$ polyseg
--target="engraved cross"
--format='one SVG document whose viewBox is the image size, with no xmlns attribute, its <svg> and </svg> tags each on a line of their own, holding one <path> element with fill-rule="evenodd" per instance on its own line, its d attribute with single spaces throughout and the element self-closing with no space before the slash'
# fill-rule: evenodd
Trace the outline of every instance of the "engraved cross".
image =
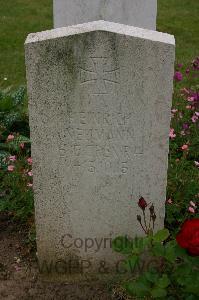
<svg viewBox="0 0 199 300">
<path fill-rule="evenodd" d="M 94 88 L 92 94 L 95 95 L 104 95 L 108 94 L 108 86 L 111 85 L 119 84 L 119 69 L 114 69 L 108 66 L 108 59 L 104 57 L 91 57 L 92 65 L 92 69 L 88 69 L 80 68 L 80 81 L 82 85 L 90 85 Z"/>
</svg>

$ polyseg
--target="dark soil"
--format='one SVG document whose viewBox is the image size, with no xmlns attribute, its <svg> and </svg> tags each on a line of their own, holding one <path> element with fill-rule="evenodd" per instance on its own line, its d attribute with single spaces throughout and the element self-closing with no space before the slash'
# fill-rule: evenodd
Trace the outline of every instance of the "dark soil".
<svg viewBox="0 0 199 300">
<path fill-rule="evenodd" d="M 0 213 L 0 299 L 14 300 L 47 299 L 49 300 L 54 299 L 64 299 L 71 300 L 69 299 L 79 300 L 77 299 L 86 300 L 108 300 L 115 299 L 121 300 L 126 298 L 118 296 L 114 296 L 114 293 L 106 283 L 99 282 L 79 283 L 69 283 L 51 282 L 41 279 L 37 265 L 35 251 L 29 243 L 27 243 L 29 229 L 26 225 L 22 225 L 13 220 L 9 215 Z"/>
</svg>

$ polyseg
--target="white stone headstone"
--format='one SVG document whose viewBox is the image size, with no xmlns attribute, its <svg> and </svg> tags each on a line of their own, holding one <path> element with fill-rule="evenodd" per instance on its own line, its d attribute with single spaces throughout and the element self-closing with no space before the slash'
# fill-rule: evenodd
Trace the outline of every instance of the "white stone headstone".
<svg viewBox="0 0 199 300">
<path fill-rule="evenodd" d="M 108 268 L 116 268 L 118 257 L 110 248 L 110 240 L 119 235 L 133 236 L 143 234 L 135 217 L 140 213 L 137 202 L 141 195 L 154 205 L 157 215 L 156 230 L 164 227 L 164 209 L 166 194 L 168 144 L 174 61 L 175 42 L 173 36 L 161 33 L 103 21 L 98 21 L 80 25 L 52 30 L 29 35 L 25 44 L 29 101 L 29 108 L 32 149 L 38 257 L 41 263 L 45 261 L 57 271 L 60 259 L 70 273 L 69 260 L 82 262 L 88 272 L 96 272 L 104 259 Z"/>
<path fill-rule="evenodd" d="M 102 20 L 130 25 L 137 27 L 145 28 L 149 29 L 156 30 L 157 2 L 157 0 L 54 0 L 53 2 L 54 24 L 54 28 L 62 27 L 84 23 L 93 21 Z"/>
</svg>

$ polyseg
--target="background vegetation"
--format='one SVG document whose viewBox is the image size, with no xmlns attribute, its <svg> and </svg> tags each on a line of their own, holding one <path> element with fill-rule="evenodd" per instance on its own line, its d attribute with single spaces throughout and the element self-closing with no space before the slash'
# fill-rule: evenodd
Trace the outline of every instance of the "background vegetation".
<svg viewBox="0 0 199 300">
<path fill-rule="evenodd" d="M 25 84 L 24 44 L 27 34 L 31 32 L 35 32 L 53 28 L 52 5 L 53 0 L 0 0 L 0 76 L 0 87 L 15 86 Z M 199 36 L 198 32 L 199 24 L 199 20 L 198 16 L 199 12 L 199 0 L 158 0 L 158 9 L 157 30 L 170 33 L 175 35 L 177 43 L 177 62 L 187 63 L 195 57 L 199 48 Z M 3 79 L 7 77 L 7 81 Z"/>
</svg>

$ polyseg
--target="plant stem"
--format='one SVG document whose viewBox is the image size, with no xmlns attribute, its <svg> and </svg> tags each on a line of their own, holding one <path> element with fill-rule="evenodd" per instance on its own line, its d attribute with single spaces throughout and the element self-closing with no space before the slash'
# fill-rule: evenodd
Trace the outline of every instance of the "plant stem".
<svg viewBox="0 0 199 300">
<path fill-rule="evenodd" d="M 148 231 L 148 230 L 146 222 L 146 217 L 145 212 L 146 211 L 142 210 L 143 211 L 144 223 L 146 230 L 147 233 Z"/>
</svg>

